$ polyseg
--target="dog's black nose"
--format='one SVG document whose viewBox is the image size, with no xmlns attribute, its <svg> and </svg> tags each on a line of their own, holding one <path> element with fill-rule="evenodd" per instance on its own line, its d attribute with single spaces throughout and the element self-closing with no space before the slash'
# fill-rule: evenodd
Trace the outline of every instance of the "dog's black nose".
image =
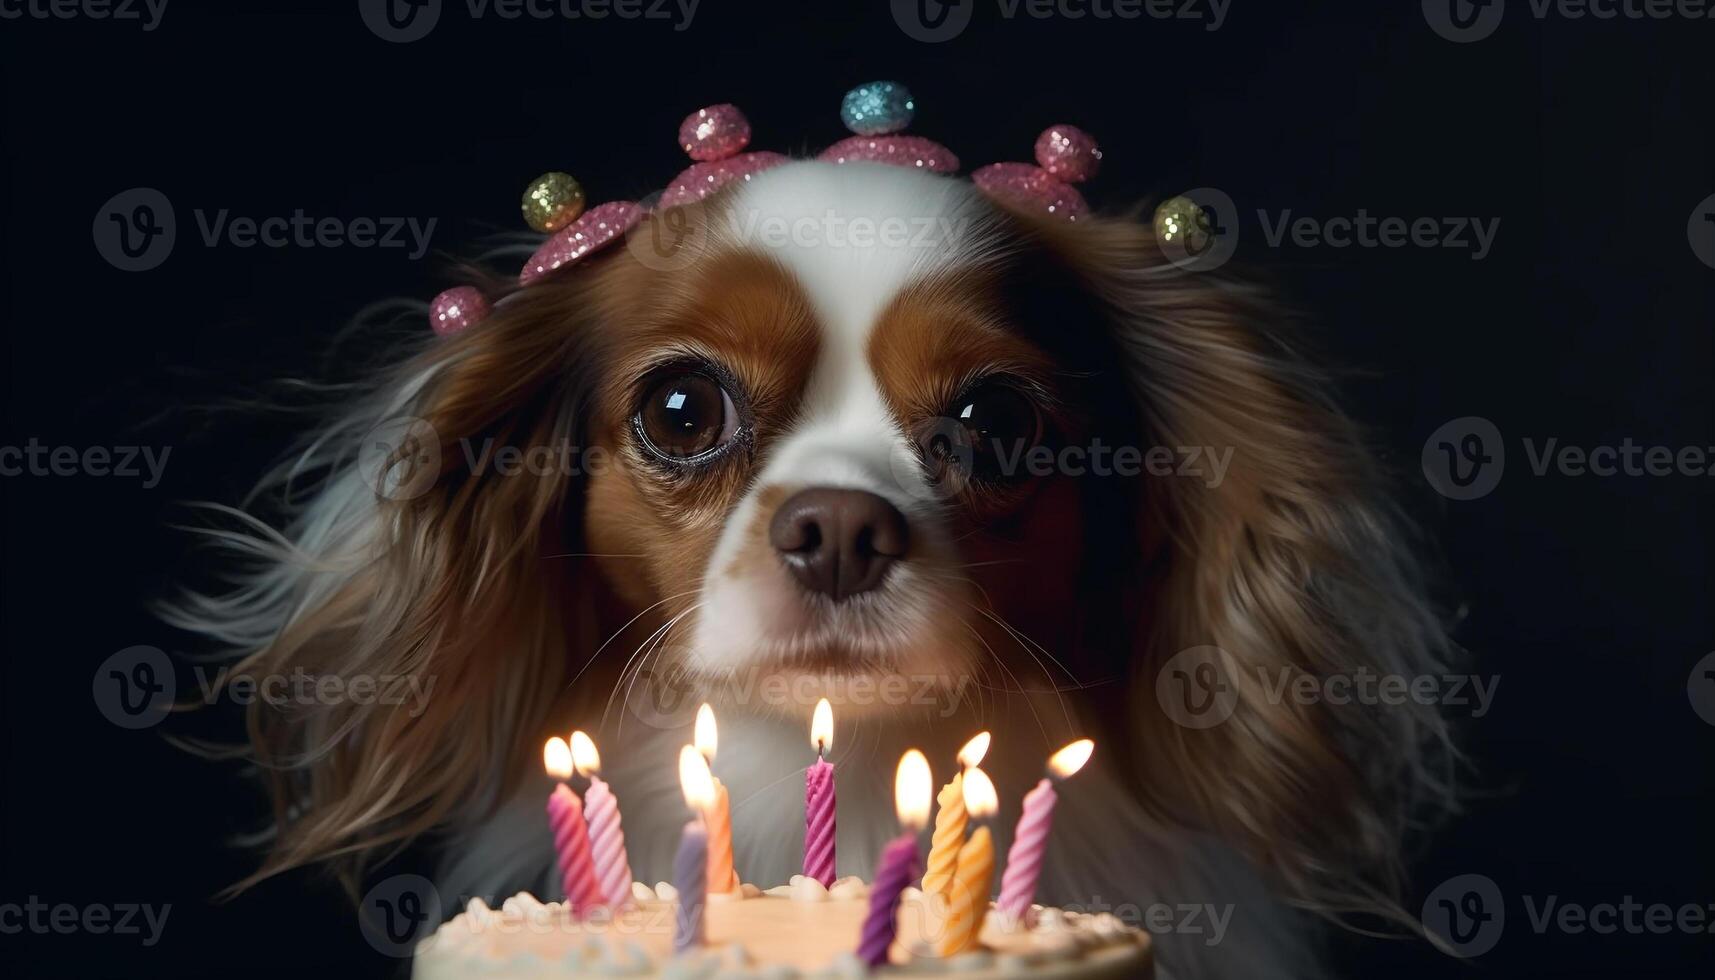
<svg viewBox="0 0 1715 980">
<path fill-rule="evenodd" d="M 770 524 L 770 541 L 786 565 L 805 587 L 839 600 L 877 587 L 891 563 L 905 556 L 908 543 L 908 527 L 904 515 L 888 501 L 870 492 L 815 486 L 793 495 L 778 508 Z"/>
</svg>

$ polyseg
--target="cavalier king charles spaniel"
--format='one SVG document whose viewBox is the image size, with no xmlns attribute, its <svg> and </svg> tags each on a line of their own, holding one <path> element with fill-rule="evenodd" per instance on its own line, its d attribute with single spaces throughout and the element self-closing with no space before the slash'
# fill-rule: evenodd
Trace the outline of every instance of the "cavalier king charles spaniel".
<svg viewBox="0 0 1715 980">
<path fill-rule="evenodd" d="M 412 843 L 439 854 L 442 904 L 550 887 L 542 740 L 577 726 L 595 734 L 623 807 L 634 874 L 665 878 L 682 813 L 672 763 L 699 702 L 712 702 L 723 726 L 715 770 L 732 792 L 736 861 L 742 879 L 772 886 L 797 871 L 810 708 L 828 696 L 839 721 L 839 874 L 868 874 L 891 822 L 892 762 L 912 744 L 950 768 L 956 747 L 980 728 L 996 733 L 987 769 L 1014 802 L 1052 748 L 1087 734 L 1099 745 L 1092 767 L 1065 788 L 1040 900 L 1114 912 L 1155 930 L 1160 962 L 1170 976 L 1316 976 L 1316 920 L 1411 922 L 1398 903 L 1405 834 L 1449 798 L 1453 751 L 1436 708 L 1282 698 L 1273 677 L 1436 674 L 1454 654 L 1376 460 L 1318 372 L 1283 334 L 1283 316 L 1264 291 L 1225 271 L 1198 271 L 1167 261 L 1149 225 L 1132 216 L 1051 220 L 996 204 L 968 182 L 890 165 L 799 161 L 757 174 L 689 207 L 648 215 L 624 245 L 509 290 L 481 325 L 421 344 L 324 427 L 272 478 L 290 507 L 221 532 L 246 568 L 232 592 L 179 602 L 174 620 L 236 649 L 248 674 L 304 673 L 433 683 L 421 704 L 251 705 L 250 752 L 271 781 L 277 816 L 262 876 L 329 863 L 353 883 Z M 366 443 L 395 419 L 412 420 L 410 491 L 364 470 Z M 1219 723 L 1203 724 L 1180 708 L 1220 695 Z"/>
</svg>

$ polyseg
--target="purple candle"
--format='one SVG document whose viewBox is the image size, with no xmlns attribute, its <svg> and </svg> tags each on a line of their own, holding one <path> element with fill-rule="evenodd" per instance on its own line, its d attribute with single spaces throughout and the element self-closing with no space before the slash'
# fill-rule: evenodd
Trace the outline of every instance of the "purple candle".
<svg viewBox="0 0 1715 980">
<path fill-rule="evenodd" d="M 674 882 L 678 895 L 675 923 L 674 951 L 680 953 L 703 945 L 705 932 L 704 916 L 707 899 L 707 864 L 708 834 L 701 815 L 713 795 L 712 779 L 703 756 L 692 746 L 684 746 L 680 756 L 680 778 L 686 802 L 695 815 L 685 826 L 673 866 Z"/>
<path fill-rule="evenodd" d="M 871 967 L 886 964 L 896 935 L 898 914 L 903 890 L 919 873 L 917 836 L 927 821 L 932 778 L 927 760 L 919 750 L 911 749 L 902 757 L 896 775 L 896 805 L 904 832 L 884 849 L 871 887 L 868 912 L 862 928 L 857 955 Z"/>
<path fill-rule="evenodd" d="M 833 765 L 823 757 L 831 746 L 833 725 L 830 703 L 824 698 L 819 701 L 812 720 L 811 738 L 818 755 L 817 761 L 806 771 L 805 819 L 806 823 L 803 868 L 803 875 L 817 879 L 825 888 L 833 885 L 835 870 L 835 817 L 836 803 Z"/>
</svg>

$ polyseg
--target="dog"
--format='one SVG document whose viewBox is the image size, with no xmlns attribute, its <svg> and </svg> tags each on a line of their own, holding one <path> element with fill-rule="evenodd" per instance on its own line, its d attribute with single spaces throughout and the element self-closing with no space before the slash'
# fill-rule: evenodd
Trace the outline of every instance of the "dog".
<svg viewBox="0 0 1715 980">
<path fill-rule="evenodd" d="M 248 672 L 435 679 L 421 710 L 351 702 L 249 710 L 250 751 L 271 778 L 277 825 L 257 880 L 291 868 L 329 863 L 354 882 L 401 847 L 428 840 L 442 856 L 442 897 L 553 892 L 542 740 L 580 727 L 597 736 L 622 807 L 635 877 L 663 879 L 684 813 L 672 764 L 698 702 L 714 704 L 722 737 L 713 770 L 730 786 L 739 874 L 767 887 L 796 872 L 811 706 L 829 697 L 838 729 L 829 756 L 839 771 L 839 873 L 869 875 L 881 842 L 893 833 L 892 760 L 915 744 L 949 775 L 957 745 L 980 728 L 995 732 L 988 768 L 1014 809 L 1050 751 L 1078 736 L 1096 739 L 1095 762 L 1065 784 L 1039 900 L 1149 914 L 1163 970 L 1180 977 L 1316 977 L 1317 922 L 1373 916 L 1411 926 L 1398 901 L 1407 829 L 1450 802 L 1454 749 L 1436 708 L 1282 698 L 1270 678 L 1439 674 L 1456 654 L 1385 475 L 1267 291 L 1226 270 L 1200 271 L 1166 260 L 1151 226 L 1128 215 L 1051 220 L 988 199 L 967 182 L 903 167 L 799 161 L 757 174 L 673 215 L 650 214 L 622 246 L 507 292 L 481 325 L 420 345 L 325 426 L 265 487 L 299 487 L 294 506 L 220 533 L 247 569 L 232 592 L 179 602 L 173 621 L 234 648 Z M 377 480 L 361 463 L 376 430 L 410 419 L 413 471 Z M 1222 717 L 1207 725 L 1185 712 L 1219 694 Z"/>
</svg>

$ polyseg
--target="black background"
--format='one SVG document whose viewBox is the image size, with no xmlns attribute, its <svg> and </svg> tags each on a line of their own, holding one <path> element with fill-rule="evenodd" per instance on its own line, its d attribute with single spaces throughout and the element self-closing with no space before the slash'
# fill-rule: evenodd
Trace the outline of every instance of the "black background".
<svg viewBox="0 0 1715 980">
<path fill-rule="evenodd" d="M 1401 476 L 1406 498 L 1442 548 L 1477 671 L 1502 678 L 1492 713 L 1462 725 L 1474 772 L 1470 810 L 1416 857 L 1410 907 L 1451 874 L 1484 873 L 1509 895 L 1507 931 L 1495 950 L 1465 965 L 1413 942 L 1340 939 L 1336 960 L 1350 976 L 1707 975 L 1712 937 L 1532 933 L 1518 896 L 1578 902 L 1715 902 L 1708 838 L 1715 736 L 1686 698 L 1691 665 L 1713 648 L 1710 477 L 1535 476 L 1521 440 L 1715 446 L 1710 394 L 1715 275 L 1687 246 L 1687 219 L 1715 186 L 1710 144 L 1715 21 L 1536 18 L 1517 0 L 1492 38 L 1458 45 L 1432 33 L 1417 2 L 1304 4 L 1234 0 L 1219 31 L 1200 21 L 1005 18 L 986 0 L 958 39 L 930 46 L 906 37 L 885 4 L 702 2 L 686 31 L 662 21 L 472 18 L 455 2 L 424 41 L 388 44 L 365 27 L 352 3 L 170 3 L 158 28 L 80 18 L 0 20 L 4 49 L 5 445 L 171 446 L 165 479 L 5 476 L 0 902 L 172 903 L 159 945 L 113 935 L 0 935 L 0 972 L 23 976 L 385 975 L 399 967 L 368 948 L 337 890 L 313 874 L 290 874 L 225 905 L 210 896 L 255 866 L 228 838 L 255 825 L 261 803 L 233 772 L 175 751 L 159 735 L 221 727 L 206 717 L 133 733 L 107 723 L 90 699 L 92 671 L 110 653 L 140 643 L 189 652 L 145 607 L 173 582 L 206 577 L 202 559 L 169 524 L 188 519 L 185 499 L 236 501 L 297 430 L 296 421 L 214 408 L 280 377 L 351 374 L 357 354 L 331 345 L 343 322 L 376 299 L 432 296 L 490 234 L 517 229 L 521 187 L 548 168 L 574 172 L 598 202 L 659 188 L 685 162 L 673 139 L 680 118 L 701 105 L 732 100 L 748 110 L 758 148 L 807 151 L 839 139 L 838 96 L 875 77 L 905 80 L 921 104 L 913 131 L 947 142 L 969 166 L 1028 156 L 1044 125 L 1072 121 L 1098 135 L 1108 159 L 1088 196 L 1109 208 L 1211 185 L 1239 202 L 1242 260 L 1279 281 L 1346 374 L 1341 394 Z M 435 218 L 434 251 L 418 262 L 396 249 L 205 246 L 192 213 L 224 208 L 234 215 Z M 1296 215 L 1500 218 L 1493 252 L 1474 262 L 1469 249 L 1268 247 L 1256 209 Z M 1491 419 L 1507 440 L 1507 474 L 1496 491 L 1474 502 L 1444 501 L 1424 481 L 1418 457 L 1430 431 L 1467 414 Z M 91 221 L 110 196 L 131 187 L 159 188 L 177 209 L 178 243 L 159 269 L 118 272 L 93 247 Z"/>
</svg>

